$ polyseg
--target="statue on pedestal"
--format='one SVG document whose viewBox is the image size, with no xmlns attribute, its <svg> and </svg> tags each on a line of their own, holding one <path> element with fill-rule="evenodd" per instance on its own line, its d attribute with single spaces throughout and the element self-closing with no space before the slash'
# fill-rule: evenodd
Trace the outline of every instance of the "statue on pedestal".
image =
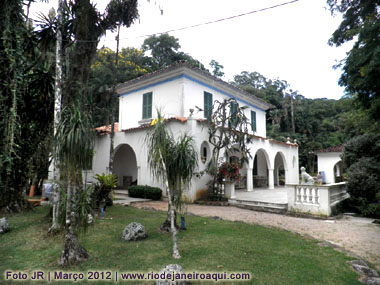
<svg viewBox="0 0 380 285">
<path fill-rule="evenodd" d="M 301 167 L 301 184 L 312 185 L 314 184 L 314 180 L 313 177 L 306 172 L 305 167 Z"/>
</svg>

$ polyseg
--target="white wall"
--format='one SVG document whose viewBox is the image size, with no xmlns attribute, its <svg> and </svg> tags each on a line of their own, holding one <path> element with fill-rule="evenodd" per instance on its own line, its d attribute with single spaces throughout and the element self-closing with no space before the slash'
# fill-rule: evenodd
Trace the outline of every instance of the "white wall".
<svg viewBox="0 0 380 285">
<path fill-rule="evenodd" d="M 190 108 L 195 110 L 194 115 L 197 118 L 204 118 L 204 111 L 198 112 L 196 106 L 203 109 L 204 107 L 204 93 L 205 91 L 213 95 L 213 101 L 217 100 L 221 102 L 225 99 L 229 99 L 233 95 L 229 96 L 222 92 L 223 91 L 218 91 L 214 88 L 205 84 L 201 84 L 197 82 L 185 79 L 184 86 L 185 93 L 186 95 L 184 99 L 184 106 L 185 116 L 188 116 Z M 266 137 L 266 115 L 265 111 L 260 109 L 261 108 L 251 106 L 237 98 L 235 98 L 238 102 L 240 107 L 247 106 L 248 108 L 244 111 L 247 118 L 251 121 L 251 110 L 256 112 L 256 130 L 255 135 L 263 137 Z M 249 133 L 253 133 L 250 127 L 249 128 Z"/>
<path fill-rule="evenodd" d="M 167 117 L 187 117 L 190 113 L 189 109 L 195 109 L 194 118 L 204 118 L 204 111 L 198 112 L 196 106 L 203 109 L 204 107 L 204 92 L 210 92 L 213 96 L 213 101 L 217 100 L 221 101 L 232 97 L 222 91 L 197 81 L 193 81 L 188 78 L 181 77 L 173 80 L 164 81 L 151 86 L 121 95 L 119 102 L 119 128 L 122 130 L 137 127 L 140 120 L 142 120 L 142 111 L 143 93 L 152 92 L 152 117 L 157 118 L 156 108 L 160 109 L 162 113 Z M 245 113 L 250 122 L 251 118 L 251 110 L 256 112 L 256 130 L 255 135 L 263 137 L 266 137 L 266 120 L 265 111 L 257 107 L 255 107 L 237 98 L 240 107 L 247 106 Z M 249 128 L 249 132 L 252 133 L 251 128 Z"/>
<path fill-rule="evenodd" d="M 143 94 L 145 93 L 152 92 L 152 118 L 156 118 L 157 114 L 156 109 L 160 110 L 162 114 L 164 114 L 169 117 L 179 116 L 183 116 L 183 91 L 182 93 L 183 85 L 183 79 L 179 78 L 179 79 L 168 81 L 162 84 L 158 84 L 121 95 L 119 101 L 119 128 L 122 130 L 137 127 L 140 120 L 142 120 L 142 114 Z"/>
<path fill-rule="evenodd" d="M 268 170 L 274 172 L 275 155 L 279 152 L 283 153 L 285 159 L 284 163 L 286 183 L 298 183 L 299 178 L 298 161 L 298 147 L 289 144 L 275 143 L 265 139 L 255 139 L 250 147 L 252 157 L 246 170 L 248 173 L 252 173 L 253 161 L 254 156 L 259 149 L 264 150 L 268 155 Z M 137 166 L 137 173 L 136 175 L 139 185 L 147 185 L 159 187 L 164 190 L 162 183 L 154 179 L 150 171 L 147 161 L 147 150 L 145 142 L 146 129 L 124 132 L 119 132 L 115 134 L 115 150 L 121 144 L 127 144 L 135 151 Z M 197 173 L 204 171 L 211 156 L 212 147 L 209 145 L 210 150 L 206 162 L 202 163 L 200 158 L 201 154 L 201 146 L 203 142 L 208 142 L 208 135 L 207 128 L 201 123 L 194 118 L 188 118 L 187 122 L 183 123 L 175 121 L 168 124 L 168 125 L 175 138 L 182 134 L 187 133 L 194 138 L 194 146 L 198 154 L 198 168 L 194 171 Z M 109 135 L 97 136 L 95 147 L 96 153 L 93 165 L 93 174 L 105 172 L 106 173 L 108 165 L 109 149 Z M 193 200 L 197 199 L 207 194 L 207 184 L 211 179 L 210 175 L 205 174 L 200 177 L 194 176 L 190 189 L 187 189 L 187 196 Z M 293 165 L 293 157 L 297 158 Z M 262 161 L 258 163 L 264 163 L 264 155 Z M 258 175 L 267 175 L 265 172 Z M 241 174 L 246 176 L 246 173 Z"/>
<path fill-rule="evenodd" d="M 340 157 L 341 153 L 339 152 L 328 152 L 326 153 L 317 153 L 318 161 L 318 173 L 319 171 L 323 171 L 325 172 L 326 182 L 327 184 L 334 183 L 334 165 L 342 159 Z"/>
</svg>

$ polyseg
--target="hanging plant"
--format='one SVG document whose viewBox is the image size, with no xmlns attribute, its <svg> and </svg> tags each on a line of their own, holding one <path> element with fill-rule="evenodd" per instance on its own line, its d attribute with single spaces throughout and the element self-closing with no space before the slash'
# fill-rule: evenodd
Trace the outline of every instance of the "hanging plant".
<svg viewBox="0 0 380 285">
<path fill-rule="evenodd" d="M 219 167 L 217 176 L 219 184 L 220 183 L 227 182 L 231 182 L 235 183 L 240 180 L 240 175 L 239 168 L 238 164 L 234 163 L 231 163 L 225 162 Z"/>
</svg>

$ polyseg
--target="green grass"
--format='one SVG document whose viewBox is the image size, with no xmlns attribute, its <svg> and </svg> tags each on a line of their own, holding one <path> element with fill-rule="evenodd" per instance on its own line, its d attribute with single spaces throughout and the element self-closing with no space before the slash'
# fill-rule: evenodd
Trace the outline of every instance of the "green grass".
<svg viewBox="0 0 380 285">
<path fill-rule="evenodd" d="M 172 240 L 170 234 L 158 232 L 159 225 L 164 221 L 165 213 L 115 206 L 107 209 L 105 221 L 98 219 L 95 226 L 90 228 L 88 232 L 80 237 L 80 243 L 89 251 L 90 259 L 82 264 L 64 269 L 68 271 L 85 273 L 90 270 L 126 272 L 157 272 L 166 265 L 173 263 L 179 263 L 186 272 L 200 271 L 205 272 L 250 272 L 252 277 L 250 282 L 240 283 L 267 284 L 359 284 L 358 275 L 351 270 L 347 261 L 351 259 L 331 248 L 319 247 L 316 241 L 285 231 L 242 223 L 223 221 L 193 216 L 186 216 L 187 231 L 181 231 L 179 235 L 179 247 L 182 258 L 178 261 L 171 257 Z M 34 211 L 9 217 L 11 228 L 9 233 L 0 236 L 0 283 L 9 284 L 4 279 L 6 270 L 31 272 L 35 270 L 50 272 L 62 270 L 57 264 L 63 245 L 63 235 L 50 236 L 46 234 L 49 224 L 47 217 L 48 207 L 38 207 Z M 148 232 L 148 239 L 137 242 L 124 242 L 119 239 L 126 224 L 134 221 L 142 223 Z M 16 284 L 28 284 L 28 282 L 12 282 Z M 66 284 L 65 281 L 57 284 Z"/>
</svg>

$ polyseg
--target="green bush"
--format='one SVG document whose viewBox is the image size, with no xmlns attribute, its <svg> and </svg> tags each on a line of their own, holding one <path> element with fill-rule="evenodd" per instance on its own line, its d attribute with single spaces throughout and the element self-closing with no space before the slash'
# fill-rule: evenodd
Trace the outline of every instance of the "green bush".
<svg viewBox="0 0 380 285">
<path fill-rule="evenodd" d="M 380 142 L 380 135 L 373 135 L 367 134 L 355 138 L 349 141 L 345 146 L 343 158 L 348 167 L 347 174 L 347 189 L 351 197 L 345 204 L 347 209 L 357 212 L 362 215 L 376 218 L 380 218 Z"/>
<path fill-rule="evenodd" d="M 145 185 L 144 186 L 140 185 L 136 185 L 138 186 L 131 186 L 128 188 L 128 192 L 130 197 L 141 198 L 143 198 L 155 200 L 160 200 L 162 195 L 162 191 L 161 189 L 157 187 L 153 187 Z"/>
<path fill-rule="evenodd" d="M 95 177 L 97 179 L 97 183 L 95 185 L 94 190 L 91 195 L 91 199 L 93 204 L 93 207 L 97 209 L 99 208 L 101 203 L 104 203 L 109 206 L 112 205 L 112 199 L 110 199 L 110 194 L 113 189 L 116 188 L 118 180 L 117 181 L 117 176 L 113 174 L 107 174 L 101 173 L 103 174 L 96 174 Z"/>
</svg>

